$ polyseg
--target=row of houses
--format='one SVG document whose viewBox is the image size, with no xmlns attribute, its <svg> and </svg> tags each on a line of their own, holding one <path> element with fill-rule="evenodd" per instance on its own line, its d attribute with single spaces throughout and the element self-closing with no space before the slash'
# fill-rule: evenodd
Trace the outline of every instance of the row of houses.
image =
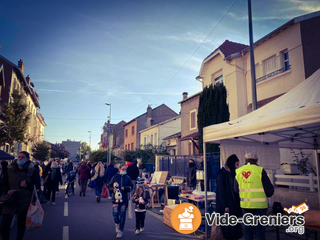
<svg viewBox="0 0 320 240">
<path fill-rule="evenodd" d="M 0 55 L 0 121 L 3 122 L 3 118 L 1 112 L 4 105 L 12 102 L 12 94 L 14 90 L 18 90 L 23 97 L 24 102 L 27 106 L 27 110 L 31 115 L 31 116 L 27 130 L 29 136 L 35 140 L 26 144 L 22 143 L 18 143 L 11 147 L 7 144 L 0 146 L 0 149 L 8 152 L 12 152 L 16 153 L 22 151 L 30 151 L 33 144 L 39 142 L 43 141 L 44 135 L 44 128 L 48 125 L 46 125 L 44 117 L 38 111 L 40 108 L 39 97 L 38 93 L 34 90 L 35 86 L 31 79 L 30 75 L 25 76 L 25 65 L 22 59 L 19 60 L 17 65 L 13 63 L 4 57 Z"/>
<path fill-rule="evenodd" d="M 277 98 L 290 90 L 309 77 L 320 68 L 320 11 L 319 11 L 292 19 L 255 42 L 254 48 L 256 79 L 257 106 L 261 107 Z M 105 123 L 101 137 L 100 148 L 106 148 L 110 138 L 110 146 L 116 156 L 121 157 L 123 151 L 136 149 L 148 144 L 159 146 L 165 146 L 171 155 L 195 155 L 199 154 L 197 119 L 199 100 L 201 92 L 195 93 L 190 96 L 185 92 L 180 102 L 181 110 L 179 115 L 163 104 L 153 109 L 149 105 L 146 112 L 128 122 L 122 121 L 116 124 Z M 248 45 L 226 40 L 203 60 L 199 73 L 195 80 L 200 82 L 204 88 L 212 84 L 224 84 L 228 93 L 227 98 L 230 114 L 230 121 L 252 112 L 252 91 L 250 61 L 250 50 Z"/>
</svg>

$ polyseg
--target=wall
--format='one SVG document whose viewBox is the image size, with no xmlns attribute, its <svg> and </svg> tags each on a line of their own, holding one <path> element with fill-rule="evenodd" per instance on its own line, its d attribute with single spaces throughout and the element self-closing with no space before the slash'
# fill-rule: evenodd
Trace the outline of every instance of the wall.
<svg viewBox="0 0 320 240">
<path fill-rule="evenodd" d="M 132 142 L 133 144 L 133 149 L 134 151 L 137 147 L 137 133 L 138 135 L 137 128 L 137 121 L 135 120 L 131 122 L 124 127 L 124 146 L 130 144 L 130 150 L 132 150 L 131 147 Z M 135 133 L 132 135 L 132 129 L 133 125 L 135 129 Z M 126 138 L 126 130 L 128 130 L 128 135 Z M 124 149 L 126 149 L 125 146 Z"/>
<path fill-rule="evenodd" d="M 307 78 L 313 74 L 314 72 L 320 68 L 320 43 L 319 45 L 320 33 L 319 29 L 320 23 L 320 17 L 310 19 L 300 23 L 301 31 L 301 36 L 303 47 L 303 52 L 305 71 L 305 78 Z"/>
<path fill-rule="evenodd" d="M 158 139 L 158 145 L 161 145 L 162 141 L 163 143 L 163 138 L 164 138 L 177 133 L 181 131 L 181 116 L 177 116 L 179 117 L 173 119 L 173 120 L 165 122 L 166 123 L 160 124 L 159 128 Z"/>
<path fill-rule="evenodd" d="M 66 149 L 70 154 L 70 156 L 68 158 L 71 160 L 77 160 L 76 157 L 78 154 L 79 149 L 80 151 L 80 141 L 62 141 L 62 143 L 65 147 Z M 82 158 L 84 158 L 83 155 Z"/>
<path fill-rule="evenodd" d="M 140 132 L 140 144 L 142 147 L 145 143 L 144 142 L 144 138 L 146 138 L 146 145 L 151 144 L 151 134 L 152 136 L 152 141 L 153 145 L 158 145 L 158 140 L 156 141 L 157 143 L 155 143 L 155 134 L 157 135 L 157 139 L 159 135 L 159 125 L 156 125 Z"/>
<path fill-rule="evenodd" d="M 190 130 L 190 111 L 194 110 L 195 109 L 198 111 L 199 103 L 199 95 L 201 94 L 199 94 L 186 100 L 181 103 L 181 138 L 185 137 L 191 134 L 196 133 L 198 132 L 198 128 L 196 128 L 192 130 Z M 188 155 L 188 145 L 190 141 L 191 140 L 184 140 L 186 141 L 181 141 L 181 154 L 184 155 Z M 195 114 L 197 115 L 198 112 Z"/>
<path fill-rule="evenodd" d="M 291 66 L 291 69 L 285 72 L 260 82 L 256 84 L 257 92 L 257 99 L 258 101 L 282 94 L 290 90 L 300 83 L 304 80 L 304 67 L 300 29 L 299 24 L 295 24 L 279 33 L 273 37 L 267 40 L 260 45 L 254 48 L 255 61 L 259 66 L 261 75 L 256 77 L 258 78 L 264 76 L 263 69 L 263 61 L 274 55 L 277 55 L 278 64 L 280 65 L 281 51 L 287 49 L 289 53 L 289 62 Z M 250 61 L 249 52 L 244 55 L 247 61 L 247 72 L 246 76 L 247 86 L 247 99 L 248 105 L 252 104 L 251 77 Z M 283 66 L 278 66 L 279 69 Z"/>
</svg>

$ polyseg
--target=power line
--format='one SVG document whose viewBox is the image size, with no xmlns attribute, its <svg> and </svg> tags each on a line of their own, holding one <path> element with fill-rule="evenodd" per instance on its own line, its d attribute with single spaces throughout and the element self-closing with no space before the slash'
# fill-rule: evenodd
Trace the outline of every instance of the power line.
<svg viewBox="0 0 320 240">
<path fill-rule="evenodd" d="M 160 92 L 164 89 L 164 87 L 168 85 L 171 81 L 181 70 L 188 62 L 194 55 L 204 43 L 223 20 L 225 17 L 227 15 L 237 2 L 239 0 L 235 0 L 235 1 L 232 5 L 224 15 L 206 37 L 200 44 L 196 49 L 185 62 L 177 71 L 157 92 L 142 106 L 134 112 L 132 114 L 128 115 L 128 117 L 133 115 L 145 106 L 149 102 Z"/>
</svg>

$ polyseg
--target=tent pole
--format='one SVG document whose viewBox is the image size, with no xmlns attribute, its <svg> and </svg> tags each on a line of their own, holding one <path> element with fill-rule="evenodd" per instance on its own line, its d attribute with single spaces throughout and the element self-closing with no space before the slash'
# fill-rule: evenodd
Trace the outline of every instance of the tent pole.
<svg viewBox="0 0 320 240">
<path fill-rule="evenodd" d="M 315 148 L 314 152 L 316 164 L 317 178 L 317 185 L 318 193 L 318 197 L 319 203 L 318 201 L 319 207 L 320 210 L 320 176 L 319 161 L 319 156 L 317 150 L 317 148 Z"/>
<path fill-rule="evenodd" d="M 203 142 L 203 148 L 204 164 L 204 183 L 205 199 L 205 213 L 207 210 L 207 163 L 206 148 L 206 144 L 207 143 Z M 205 221 L 205 240 L 209 239 L 208 238 L 208 228 L 206 220 Z"/>
</svg>

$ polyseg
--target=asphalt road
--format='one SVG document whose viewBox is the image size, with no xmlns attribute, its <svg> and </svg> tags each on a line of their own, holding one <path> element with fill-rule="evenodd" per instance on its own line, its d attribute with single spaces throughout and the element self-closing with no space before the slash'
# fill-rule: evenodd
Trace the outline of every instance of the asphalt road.
<svg viewBox="0 0 320 240">
<path fill-rule="evenodd" d="M 25 233 L 24 240 L 99 240 L 116 239 L 115 227 L 112 215 L 112 204 L 110 199 L 101 199 L 100 203 L 96 203 L 94 190 L 88 189 L 85 197 L 80 197 L 78 185 L 76 183 L 75 195 L 68 198 L 64 197 L 64 187 L 62 186 L 56 198 L 56 206 L 46 204 L 42 204 L 45 213 L 42 227 Z M 145 230 L 138 235 L 134 235 L 135 227 L 135 219 L 127 220 L 124 231 L 124 235 L 122 239 L 126 240 L 154 240 L 161 239 L 168 240 L 175 239 L 179 240 L 192 239 L 203 239 L 195 234 L 185 235 L 177 232 L 173 229 L 169 227 L 162 222 L 162 216 L 147 210 Z M 286 227 L 280 227 L 280 240 L 302 239 L 306 238 L 305 234 L 301 235 L 295 233 L 289 234 L 285 232 Z M 267 227 L 266 234 L 266 239 L 278 239 L 274 227 Z M 11 229 L 11 233 L 10 240 L 16 240 L 16 224 Z"/>
<path fill-rule="evenodd" d="M 58 195 L 56 195 L 56 206 L 46 204 L 42 204 L 45 213 L 42 227 L 25 233 L 24 240 L 97 240 L 116 239 L 115 227 L 112 215 L 112 204 L 110 199 L 101 199 L 100 203 L 96 203 L 94 190 L 88 189 L 85 197 L 80 197 L 78 185 L 76 183 L 75 195 L 65 199 L 63 186 L 62 185 Z M 147 211 L 145 227 L 145 231 L 140 233 L 139 235 L 135 235 L 135 219 L 127 220 L 124 231 L 124 235 L 122 239 L 138 240 L 173 239 L 181 240 L 186 239 L 199 239 L 195 234 L 185 235 L 179 233 L 166 225 L 162 221 L 162 216 L 156 214 L 149 211 Z M 11 230 L 10 240 L 14 240 L 16 235 L 16 227 L 14 226 Z"/>
</svg>

